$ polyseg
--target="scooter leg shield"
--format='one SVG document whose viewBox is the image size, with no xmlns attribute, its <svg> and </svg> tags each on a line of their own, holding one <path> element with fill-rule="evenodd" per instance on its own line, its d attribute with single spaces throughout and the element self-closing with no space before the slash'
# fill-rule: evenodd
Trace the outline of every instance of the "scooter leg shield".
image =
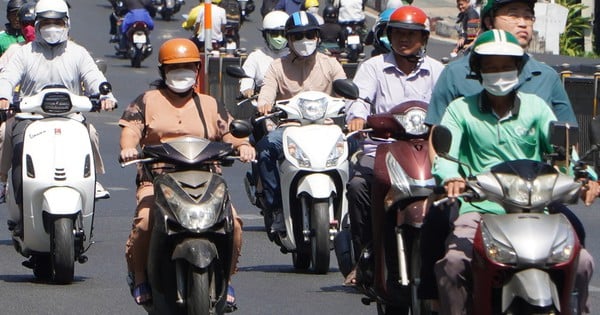
<svg viewBox="0 0 600 315">
<path fill-rule="evenodd" d="M 188 239 L 178 244 L 174 250 L 171 258 L 174 260 L 179 259 L 183 259 L 187 261 L 191 264 L 199 268 L 206 268 L 218 255 L 218 251 L 214 243 L 205 239 Z"/>
<path fill-rule="evenodd" d="M 297 191 L 297 195 L 301 195 L 302 193 L 306 193 L 316 199 L 329 198 L 332 192 L 335 193 L 336 189 L 335 184 L 330 176 L 325 174 L 319 173 L 314 173 L 308 175 L 304 177 L 299 181 Z"/>
<path fill-rule="evenodd" d="M 62 186 L 64 187 L 53 187 L 46 190 L 43 194 L 43 199 L 42 210 L 43 210 L 54 215 L 67 215 L 76 213 L 82 211 L 83 207 L 83 200 L 80 192 L 72 188 Z"/>
<path fill-rule="evenodd" d="M 505 313 L 512 303 L 515 297 L 519 297 L 531 305 L 539 307 L 545 307 L 554 305 L 560 313 L 560 301 L 557 288 L 548 274 L 542 270 L 536 269 L 527 269 L 515 274 L 509 282 L 505 284 L 502 290 L 502 312 Z"/>
</svg>

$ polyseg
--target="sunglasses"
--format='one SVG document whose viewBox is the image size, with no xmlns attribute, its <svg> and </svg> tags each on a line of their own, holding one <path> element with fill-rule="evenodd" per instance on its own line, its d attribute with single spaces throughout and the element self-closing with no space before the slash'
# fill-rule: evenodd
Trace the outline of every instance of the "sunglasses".
<svg viewBox="0 0 600 315">
<path fill-rule="evenodd" d="M 302 40 L 303 38 L 310 39 L 316 39 L 317 37 L 317 31 L 308 31 L 304 32 L 298 33 L 293 33 L 289 36 L 292 40 L 293 41 Z"/>
</svg>

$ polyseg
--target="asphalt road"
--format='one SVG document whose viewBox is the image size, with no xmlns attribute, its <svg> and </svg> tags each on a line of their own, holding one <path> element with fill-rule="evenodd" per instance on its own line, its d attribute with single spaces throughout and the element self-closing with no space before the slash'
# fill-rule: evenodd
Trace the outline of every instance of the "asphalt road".
<svg viewBox="0 0 600 315">
<path fill-rule="evenodd" d="M 75 40 L 85 46 L 97 57 L 105 59 L 109 65 L 107 75 L 121 104 L 116 112 L 88 114 L 88 118 L 101 132 L 102 155 L 108 172 L 98 178 L 111 192 L 112 198 L 97 202 L 94 235 L 95 243 L 88 252 L 89 260 L 85 265 L 76 264 L 74 284 L 68 285 L 55 285 L 36 282 L 30 270 L 20 266 L 24 258 L 14 251 L 6 225 L 0 223 L 0 314 L 144 314 L 143 310 L 135 304 L 129 294 L 125 279 L 124 245 L 129 231 L 134 205 L 134 167 L 121 169 L 117 163 L 119 130 L 116 123 L 126 105 L 147 88 L 149 83 L 158 77 L 156 65 L 157 49 L 164 40 L 174 37 L 188 36 L 179 26 L 179 21 L 164 22 L 159 20 L 151 37 L 156 49 L 155 54 L 143 62 L 140 69 L 130 69 L 128 60 L 114 58 L 112 44 L 108 44 L 108 16 L 110 12 L 107 1 L 72 1 L 72 35 Z M 240 309 L 236 314 L 281 314 L 376 314 L 375 307 L 363 306 L 360 301 L 361 295 L 341 285 L 343 280 L 337 269 L 333 254 L 328 275 L 314 275 L 295 272 L 291 265 L 291 256 L 280 253 L 277 247 L 269 242 L 264 232 L 258 210 L 248 203 L 241 179 L 248 165 L 237 164 L 225 170 L 234 203 L 244 220 L 244 243 L 239 272 L 233 279 Z M 600 249 L 595 241 L 600 237 L 598 202 L 592 208 L 577 207 L 576 211 L 585 223 L 588 233 L 588 247 L 593 254 L 600 255 Z M 256 23 L 246 23 L 242 31 L 242 46 L 252 48 L 262 41 Z M 432 39 L 427 52 L 438 58 L 447 54 L 452 44 Z M 593 277 L 591 299 L 595 310 L 600 310 L 600 278 Z M 5 206 L 0 206 L 0 222 L 6 222 Z M 183 11 L 187 12 L 196 2 L 189 0 Z M 256 11 L 251 17 L 258 20 L 259 15 Z"/>
</svg>

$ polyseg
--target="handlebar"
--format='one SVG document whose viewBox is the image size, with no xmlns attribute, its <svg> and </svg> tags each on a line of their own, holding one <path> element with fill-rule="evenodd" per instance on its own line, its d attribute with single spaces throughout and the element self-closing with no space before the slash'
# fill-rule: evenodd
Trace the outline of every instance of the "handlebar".
<svg viewBox="0 0 600 315">
<path fill-rule="evenodd" d="M 472 191 L 466 191 L 458 196 L 453 198 L 447 197 L 443 198 L 433 202 L 432 205 L 436 207 L 437 207 L 442 204 L 450 202 L 453 202 L 455 198 L 461 197 L 467 199 L 476 199 L 478 196 L 475 192 L 471 190 Z"/>
</svg>

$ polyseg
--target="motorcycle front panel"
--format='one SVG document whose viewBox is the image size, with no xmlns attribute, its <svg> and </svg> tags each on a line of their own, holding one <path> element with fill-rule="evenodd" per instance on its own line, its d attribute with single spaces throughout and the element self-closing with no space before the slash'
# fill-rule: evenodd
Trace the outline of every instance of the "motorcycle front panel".
<svg viewBox="0 0 600 315">
<path fill-rule="evenodd" d="M 67 187 L 79 193 L 83 209 L 72 209 L 71 213 L 81 212 L 85 231 L 88 235 L 85 244 L 89 243 L 94 209 L 95 195 L 95 168 L 91 143 L 88 130 L 84 124 L 75 120 L 67 118 L 47 118 L 32 122 L 26 129 L 23 147 L 22 170 L 23 204 L 23 218 L 24 240 L 27 247 L 32 250 L 43 252 L 49 250 L 49 235 L 44 229 L 42 212 L 47 212 L 54 208 L 62 210 L 61 205 L 52 205 L 44 210 L 43 202 L 61 202 L 61 198 L 44 197 L 52 187 Z M 68 210 L 63 209 L 59 215 L 65 214 Z"/>
</svg>

